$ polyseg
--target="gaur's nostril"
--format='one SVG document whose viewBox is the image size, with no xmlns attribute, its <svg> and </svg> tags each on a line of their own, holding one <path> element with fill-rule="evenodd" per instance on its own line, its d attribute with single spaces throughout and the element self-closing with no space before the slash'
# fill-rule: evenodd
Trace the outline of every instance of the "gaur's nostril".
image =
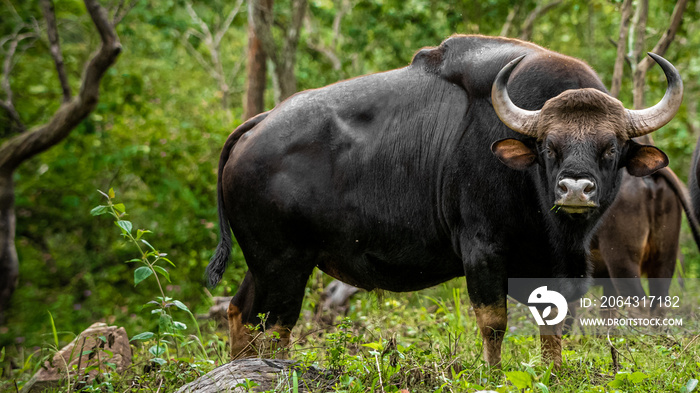
<svg viewBox="0 0 700 393">
<path fill-rule="evenodd" d="M 594 183 L 590 183 L 583 190 L 585 194 L 589 194 L 593 193 L 596 189 L 596 187 Z"/>
</svg>

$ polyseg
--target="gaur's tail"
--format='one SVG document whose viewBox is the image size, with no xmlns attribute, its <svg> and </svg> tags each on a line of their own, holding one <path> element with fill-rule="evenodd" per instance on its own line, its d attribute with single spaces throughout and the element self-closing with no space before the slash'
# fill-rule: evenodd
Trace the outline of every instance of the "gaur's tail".
<svg viewBox="0 0 700 393">
<path fill-rule="evenodd" d="M 228 138 L 221 152 L 218 169 L 217 184 L 217 199 L 220 233 L 220 240 L 216 248 L 214 256 L 210 260 L 205 272 L 209 287 L 215 287 L 221 279 L 227 267 L 229 261 L 232 248 L 232 239 L 230 225 L 226 212 L 224 204 L 222 177 L 223 171 L 232 150 L 239 139 L 242 135 L 250 130 L 266 118 L 269 112 L 265 112 L 254 117 L 248 120 L 235 129 Z"/>
</svg>

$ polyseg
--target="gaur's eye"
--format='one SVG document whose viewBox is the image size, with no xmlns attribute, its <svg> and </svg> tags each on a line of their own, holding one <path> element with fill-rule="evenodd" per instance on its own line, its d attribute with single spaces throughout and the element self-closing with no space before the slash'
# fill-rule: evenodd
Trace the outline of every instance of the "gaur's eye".
<svg viewBox="0 0 700 393">
<path fill-rule="evenodd" d="M 549 158 L 556 158 L 556 151 L 551 143 L 548 143 L 543 150 L 543 153 Z"/>
<path fill-rule="evenodd" d="M 611 146 L 605 151 L 605 154 L 606 158 L 610 158 L 614 157 L 617 153 L 617 149 L 615 145 Z"/>
</svg>

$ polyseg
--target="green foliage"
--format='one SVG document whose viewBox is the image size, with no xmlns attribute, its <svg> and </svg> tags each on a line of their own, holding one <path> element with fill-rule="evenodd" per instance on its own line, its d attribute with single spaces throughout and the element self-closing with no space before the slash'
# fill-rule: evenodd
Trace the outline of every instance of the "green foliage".
<svg viewBox="0 0 700 393">
<path fill-rule="evenodd" d="M 521 371 L 510 371 L 505 373 L 507 380 L 511 382 L 515 387 L 519 389 L 524 389 L 532 387 L 532 380 L 531 376 L 527 372 Z"/>
<path fill-rule="evenodd" d="M 608 386 L 615 389 L 620 388 L 624 388 L 635 389 L 635 385 L 636 386 L 648 378 L 648 375 L 638 371 L 632 373 L 624 372 L 620 372 L 616 374 L 615 379 L 608 383 Z"/>
</svg>

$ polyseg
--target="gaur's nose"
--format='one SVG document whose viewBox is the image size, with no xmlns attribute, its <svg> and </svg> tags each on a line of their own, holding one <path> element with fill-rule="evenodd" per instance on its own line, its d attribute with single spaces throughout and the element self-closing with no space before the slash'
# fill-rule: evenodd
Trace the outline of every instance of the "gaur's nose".
<svg viewBox="0 0 700 393">
<path fill-rule="evenodd" d="M 596 193 L 596 186 L 594 182 L 589 179 L 583 178 L 579 179 L 567 178 L 562 178 L 557 184 L 557 188 L 556 192 L 557 200 L 556 204 L 563 206 L 582 206 L 592 207 L 596 206 L 593 199 Z"/>
</svg>

